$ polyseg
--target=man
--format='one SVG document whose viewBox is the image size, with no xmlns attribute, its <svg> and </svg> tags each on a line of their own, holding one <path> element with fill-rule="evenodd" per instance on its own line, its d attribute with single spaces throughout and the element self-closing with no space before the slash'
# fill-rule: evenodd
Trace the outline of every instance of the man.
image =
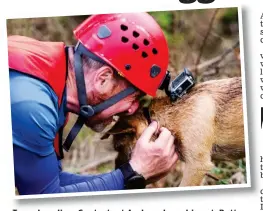
<svg viewBox="0 0 263 211">
<path fill-rule="evenodd" d="M 43 42 L 20 36 L 12 36 L 8 38 L 11 104 L 14 155 L 15 183 L 20 195 L 36 194 L 116 190 L 136 188 L 144 188 L 149 179 L 153 180 L 165 175 L 178 158 L 173 144 L 174 138 L 166 128 L 158 128 L 158 123 L 154 122 L 147 128 L 139 139 L 129 163 L 124 164 L 121 168 L 106 174 L 89 176 L 71 174 L 62 171 L 60 161 L 63 157 L 63 148 L 68 151 L 74 139 L 84 123 L 95 131 L 100 132 L 111 122 L 114 115 L 132 115 L 137 109 L 139 105 L 138 99 L 144 94 L 155 95 L 165 76 L 168 63 L 168 47 L 164 36 L 160 28 L 151 16 L 145 13 L 121 14 L 97 15 L 91 16 L 73 31 L 78 42 L 75 48 L 64 46 L 64 43 L 56 42 Z M 78 114 L 79 118 L 63 144 L 61 139 L 68 112 Z M 159 136 L 154 142 L 150 142 L 152 135 L 158 132 Z"/>
</svg>

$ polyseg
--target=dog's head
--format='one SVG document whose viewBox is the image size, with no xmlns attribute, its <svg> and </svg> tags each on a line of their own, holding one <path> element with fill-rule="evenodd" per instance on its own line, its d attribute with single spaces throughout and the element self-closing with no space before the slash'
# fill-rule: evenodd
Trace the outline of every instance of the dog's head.
<svg viewBox="0 0 263 211">
<path fill-rule="evenodd" d="M 131 116 L 123 117 L 119 118 L 119 119 L 114 126 L 101 137 L 101 139 L 105 139 L 109 137 L 111 134 L 113 137 L 113 141 L 114 149 L 118 152 L 118 156 L 116 160 L 115 161 L 115 167 L 117 168 L 121 165 L 126 162 L 131 158 L 131 154 L 136 142 L 144 130 L 147 126 L 147 121 L 140 109 L 135 115 Z"/>
</svg>

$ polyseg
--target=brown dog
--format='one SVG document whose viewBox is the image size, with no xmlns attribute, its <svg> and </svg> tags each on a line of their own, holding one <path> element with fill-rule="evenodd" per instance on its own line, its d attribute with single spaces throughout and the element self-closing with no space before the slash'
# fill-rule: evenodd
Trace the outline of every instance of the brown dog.
<svg viewBox="0 0 263 211">
<path fill-rule="evenodd" d="M 212 160 L 232 160 L 245 157 L 243 116 L 242 97 L 242 86 L 240 77 L 224 79 L 205 82 L 197 85 L 185 96 L 173 103 L 171 103 L 168 97 L 162 97 L 153 100 L 149 108 L 152 119 L 156 120 L 163 126 L 169 129 L 176 138 L 175 144 L 181 161 L 185 161 L 185 167 L 183 173 L 183 177 L 180 186 L 196 186 L 200 185 L 203 178 L 213 167 Z M 148 124 L 141 109 L 132 116 L 119 119 L 117 123 L 109 130 L 104 138 L 108 135 L 113 135 L 114 147 L 119 153 L 116 162 L 116 167 L 129 160 L 133 148 L 136 142 Z"/>
</svg>

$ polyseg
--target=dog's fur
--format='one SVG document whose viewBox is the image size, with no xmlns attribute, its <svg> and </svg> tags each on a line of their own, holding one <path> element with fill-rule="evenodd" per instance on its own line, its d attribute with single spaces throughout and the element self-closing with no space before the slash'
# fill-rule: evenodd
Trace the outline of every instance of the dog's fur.
<svg viewBox="0 0 263 211">
<path fill-rule="evenodd" d="M 201 83 L 197 85 L 187 94 L 172 104 L 168 97 L 162 97 L 153 100 L 149 108 L 152 119 L 157 120 L 161 126 L 168 128 L 175 137 L 175 143 L 177 151 L 181 160 L 185 162 L 185 166 L 182 180 L 180 186 L 196 186 L 200 185 L 204 175 L 213 168 L 212 160 L 232 160 L 245 157 L 243 116 L 242 97 L 242 86 L 240 77 L 227 79 L 215 80 Z M 138 110 L 135 115 L 122 118 L 108 131 L 106 136 L 113 135 L 114 147 L 119 152 L 116 161 L 116 167 L 129 160 L 131 155 L 132 149 L 140 136 L 144 130 L 148 125 L 146 119 L 143 114 L 142 110 Z"/>
</svg>

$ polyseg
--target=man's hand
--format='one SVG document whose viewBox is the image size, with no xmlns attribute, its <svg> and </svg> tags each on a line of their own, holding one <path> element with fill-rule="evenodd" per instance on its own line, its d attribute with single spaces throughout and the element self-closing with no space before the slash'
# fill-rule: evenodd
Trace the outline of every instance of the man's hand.
<svg viewBox="0 0 263 211">
<path fill-rule="evenodd" d="M 175 153 L 174 138 L 170 131 L 164 127 L 160 128 L 159 134 L 158 138 L 154 141 L 150 141 L 153 134 L 157 132 L 158 128 L 158 123 L 155 121 L 150 124 L 148 128 L 146 128 L 141 136 L 137 142 L 135 147 L 131 158 L 130 163 L 133 169 L 140 174 L 142 174 L 146 180 L 150 178 L 152 182 L 152 178 L 160 178 L 159 175 L 165 176 L 178 159 L 177 153 Z"/>
</svg>

